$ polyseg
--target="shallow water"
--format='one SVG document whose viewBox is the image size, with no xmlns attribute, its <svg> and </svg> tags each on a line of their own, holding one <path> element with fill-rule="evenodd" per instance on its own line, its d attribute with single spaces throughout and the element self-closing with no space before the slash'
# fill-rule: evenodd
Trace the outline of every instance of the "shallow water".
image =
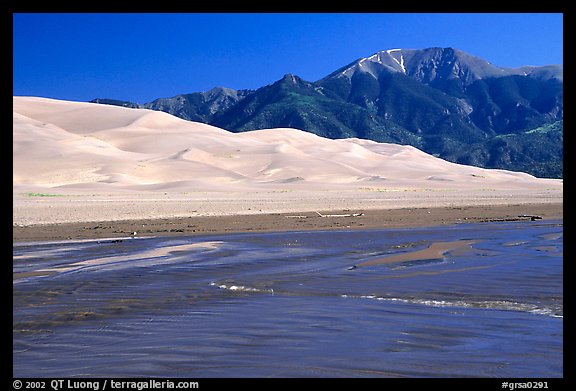
<svg viewBox="0 0 576 391">
<path fill-rule="evenodd" d="M 14 244 L 13 375 L 32 377 L 137 377 L 489 377 L 563 377 L 563 262 L 562 221 L 530 222 L 467 224 L 434 228 L 221 235 L 198 237 L 169 237 Z M 452 245 L 444 255 L 417 260 L 408 253 L 424 254 L 436 242 L 462 242 L 468 245 Z M 361 266 L 383 258 L 401 261 Z"/>
</svg>

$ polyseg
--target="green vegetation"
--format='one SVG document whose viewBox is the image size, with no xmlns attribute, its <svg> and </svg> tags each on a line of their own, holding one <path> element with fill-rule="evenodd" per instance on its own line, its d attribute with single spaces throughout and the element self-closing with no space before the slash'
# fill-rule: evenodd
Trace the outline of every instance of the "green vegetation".
<svg viewBox="0 0 576 391">
<path fill-rule="evenodd" d="M 526 172 L 537 177 L 554 178 L 563 178 L 563 120 L 515 134 L 498 135 L 481 143 L 470 145 L 460 150 L 453 150 L 450 154 L 449 159 L 463 164 L 468 164 L 488 168 L 500 168 L 509 170 Z"/>
<path fill-rule="evenodd" d="M 556 122 L 549 124 L 544 125 L 524 132 L 526 134 L 541 133 L 558 132 L 558 131 L 562 132 L 563 128 L 563 121 L 556 121 Z"/>
<path fill-rule="evenodd" d="M 26 195 L 30 197 L 54 197 L 65 196 L 62 194 L 56 194 L 42 193 L 38 193 L 30 192 L 26 194 Z"/>
</svg>

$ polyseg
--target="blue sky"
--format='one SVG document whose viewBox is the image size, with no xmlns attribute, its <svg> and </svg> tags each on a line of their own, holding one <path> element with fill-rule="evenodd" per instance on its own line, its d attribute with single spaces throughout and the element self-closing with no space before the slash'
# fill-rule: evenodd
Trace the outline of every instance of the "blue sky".
<svg viewBox="0 0 576 391">
<path fill-rule="evenodd" d="M 490 13 L 486 14 L 472 13 L 406 13 L 402 14 L 386 13 L 313 13 L 166 14 L 143 13 L 133 14 L 49 14 L 13 14 L 13 95 L 27 95 L 79 101 L 87 101 L 97 97 L 118 99 L 144 103 L 156 98 L 206 90 L 218 86 L 240 89 L 254 89 L 278 80 L 286 73 L 293 73 L 309 81 L 315 81 L 358 58 L 369 56 L 377 51 L 394 48 L 454 47 L 483 58 L 498 66 L 513 67 L 524 65 L 559 64 L 563 62 L 563 15 L 558 13 Z"/>
</svg>

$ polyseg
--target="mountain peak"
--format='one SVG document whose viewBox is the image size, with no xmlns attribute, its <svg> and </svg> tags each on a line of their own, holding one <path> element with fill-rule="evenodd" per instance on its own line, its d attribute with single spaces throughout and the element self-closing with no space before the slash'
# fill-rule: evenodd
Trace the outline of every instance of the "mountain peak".
<svg viewBox="0 0 576 391">
<path fill-rule="evenodd" d="M 496 77 L 520 73 L 516 70 L 501 68 L 491 64 L 487 61 L 452 47 L 432 47 L 423 49 L 408 49 L 396 48 L 379 51 L 368 57 L 359 59 L 353 62 L 331 74 L 326 78 L 341 77 L 351 78 L 356 73 L 368 73 L 377 79 L 382 72 L 402 73 L 425 84 L 429 84 L 437 80 L 460 79 L 463 85 L 468 85 L 476 80 L 488 77 Z"/>
<path fill-rule="evenodd" d="M 281 80 L 281 81 L 286 82 L 288 82 L 292 84 L 297 84 L 303 81 L 301 78 L 293 74 L 289 73 L 287 74 L 285 74 Z"/>
<path fill-rule="evenodd" d="M 201 93 L 201 94 L 204 98 L 208 100 L 217 98 L 222 96 L 226 97 L 226 96 L 235 98 L 239 95 L 238 94 L 239 91 L 229 88 L 225 87 L 215 87 L 207 91 Z"/>
</svg>

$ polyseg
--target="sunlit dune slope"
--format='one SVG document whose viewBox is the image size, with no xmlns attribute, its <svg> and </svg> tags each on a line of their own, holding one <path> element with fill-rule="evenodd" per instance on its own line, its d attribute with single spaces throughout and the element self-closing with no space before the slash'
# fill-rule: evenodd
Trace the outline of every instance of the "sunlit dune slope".
<svg viewBox="0 0 576 391">
<path fill-rule="evenodd" d="M 279 187 L 291 187 L 304 189 L 378 187 L 396 189 L 400 188 L 487 189 L 546 189 L 563 187 L 560 180 L 538 179 L 526 174 L 499 170 L 490 170 L 451 163 L 429 155 L 413 147 L 355 139 L 329 140 L 297 129 L 268 129 L 235 134 L 209 125 L 182 120 L 163 112 L 31 97 L 13 97 L 13 185 L 74 188 L 159 190 L 186 189 L 213 191 L 241 191 Z"/>
</svg>

